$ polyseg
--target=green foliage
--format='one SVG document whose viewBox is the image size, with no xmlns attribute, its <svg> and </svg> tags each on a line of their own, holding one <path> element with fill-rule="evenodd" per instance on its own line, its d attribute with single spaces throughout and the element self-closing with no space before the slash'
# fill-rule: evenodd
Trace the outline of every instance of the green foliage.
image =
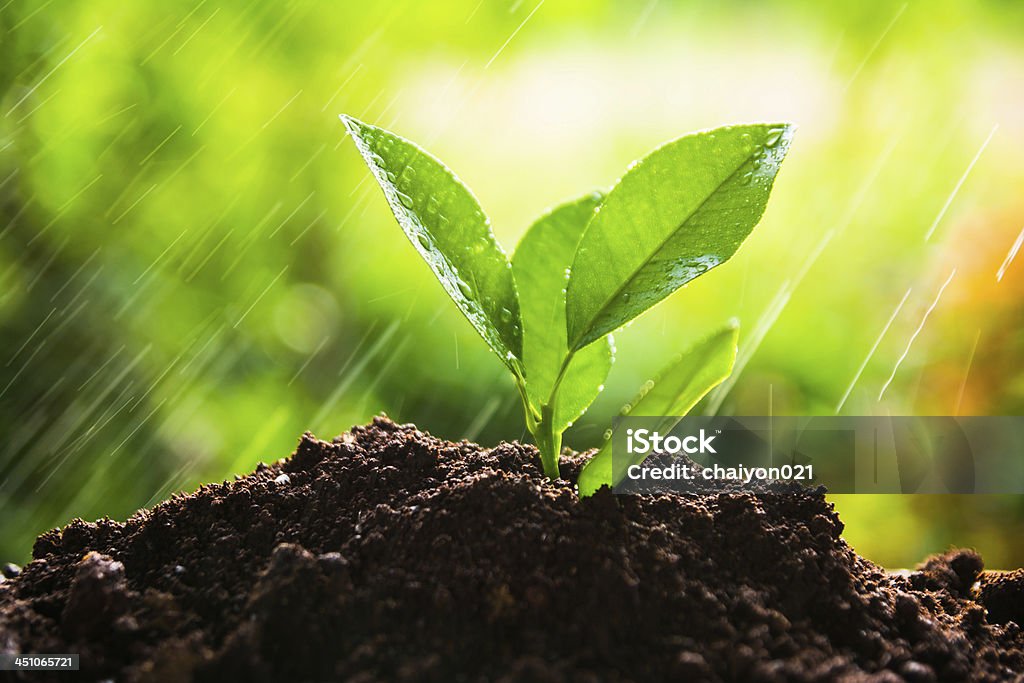
<svg viewBox="0 0 1024 683">
<path fill-rule="evenodd" d="M 575 201 L 561 205 L 536 221 L 522 238 L 513 256 L 513 267 L 516 277 L 525 328 L 524 337 L 524 363 L 527 368 L 526 395 L 528 400 L 527 423 L 534 419 L 542 419 L 545 406 L 551 405 L 550 438 L 559 438 L 562 431 L 584 412 L 601 390 L 613 360 L 613 342 L 609 334 L 603 342 L 592 344 L 570 358 L 567 343 L 565 306 L 565 294 L 571 264 L 581 235 L 603 198 L 600 193 L 593 193 Z M 557 454 L 558 443 L 549 446 Z M 568 366 L 562 375 L 562 365 L 567 362 Z"/>
<path fill-rule="evenodd" d="M 557 479 L 562 432 L 585 410 L 601 390 L 614 357 L 611 333 L 690 281 L 730 258 L 759 221 L 775 178 L 791 141 L 792 127 L 782 124 L 734 126 L 688 135 L 663 146 L 633 165 L 608 194 L 594 193 L 554 209 L 534 223 L 523 238 L 510 265 L 490 228 L 490 222 L 471 193 L 441 162 L 402 137 L 342 115 L 344 123 L 381 188 L 399 224 L 450 296 L 514 375 L 522 399 L 527 426 L 536 440 L 547 476 Z M 682 415 L 730 374 L 735 355 L 737 328 L 734 324 L 696 346 L 682 358 L 634 405 L 650 415 Z M 607 443 L 579 480 L 581 493 L 587 494 L 616 480 Z"/>
<path fill-rule="evenodd" d="M 522 330 L 519 302 L 509 260 L 492 233 L 489 220 L 468 188 L 439 161 L 412 143 L 384 130 L 343 115 L 343 121 L 385 195 L 398 223 L 448 294 L 491 348 L 516 375 L 520 375 L 518 362 L 522 355 Z"/>
<path fill-rule="evenodd" d="M 776 174 L 791 141 L 791 127 L 784 125 L 751 125 L 729 127 L 689 135 L 668 143 L 633 165 L 609 193 L 579 244 L 567 293 L 568 329 L 571 349 L 580 349 L 608 332 L 617 329 L 685 284 L 729 259 L 761 218 Z"/>
<path fill-rule="evenodd" d="M 670 431 L 682 416 L 688 413 L 708 392 L 727 378 L 732 370 L 737 350 L 738 324 L 734 320 L 729 325 L 701 341 L 676 358 L 657 378 L 644 386 L 637 397 L 621 409 L 620 415 L 666 417 L 666 422 L 658 426 L 659 430 Z M 623 458 L 613 462 L 610 439 L 606 439 L 599 451 L 582 469 L 578 481 L 580 495 L 590 495 L 605 484 L 613 485 L 622 479 L 630 465 L 638 464 Z"/>
</svg>

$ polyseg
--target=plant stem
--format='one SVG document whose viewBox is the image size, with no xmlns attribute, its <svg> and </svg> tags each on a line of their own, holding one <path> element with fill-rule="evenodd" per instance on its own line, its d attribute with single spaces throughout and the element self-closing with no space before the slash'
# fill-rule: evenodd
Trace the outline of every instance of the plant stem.
<svg viewBox="0 0 1024 683">
<path fill-rule="evenodd" d="M 540 454 L 545 475 L 552 479 L 560 478 L 559 462 L 562 432 L 554 430 L 554 409 L 551 403 L 542 406 L 542 415 L 534 435 Z"/>
<path fill-rule="evenodd" d="M 569 351 L 564 359 L 562 363 L 548 399 L 548 404 L 553 405 L 557 395 L 557 393 L 569 367 L 571 361 L 575 354 L 575 351 Z"/>
<path fill-rule="evenodd" d="M 535 429 L 531 430 L 534 435 L 540 454 L 545 474 L 552 479 L 560 478 L 559 464 L 562 438 L 562 430 L 555 430 L 554 417 L 556 401 L 558 392 L 575 352 L 569 351 L 562 363 L 547 402 L 541 406 L 541 415 Z"/>
<path fill-rule="evenodd" d="M 524 416 L 527 428 L 533 434 L 535 433 L 537 424 L 541 417 L 530 401 L 524 380 L 517 374 L 515 381 L 517 389 L 519 392 L 524 411 Z"/>
<path fill-rule="evenodd" d="M 533 436 L 540 454 L 545 475 L 552 479 L 560 478 L 559 464 L 562 436 L 562 430 L 555 429 L 555 405 L 558 392 L 575 352 L 569 351 L 562 363 L 547 402 L 540 406 L 539 413 L 530 400 L 525 381 L 521 374 L 516 373 L 515 380 L 522 401 L 526 426 Z"/>
</svg>

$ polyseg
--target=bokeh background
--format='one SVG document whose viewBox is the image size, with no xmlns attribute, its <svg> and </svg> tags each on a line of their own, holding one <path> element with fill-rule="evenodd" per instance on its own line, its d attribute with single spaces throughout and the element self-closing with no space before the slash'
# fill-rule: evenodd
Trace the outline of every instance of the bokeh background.
<svg viewBox="0 0 1024 683">
<path fill-rule="evenodd" d="M 524 437 L 517 395 L 506 375 L 407 244 L 338 120 L 340 111 L 380 124 L 421 143 L 451 166 L 475 190 L 508 250 L 545 207 L 612 183 L 633 158 L 684 132 L 731 122 L 785 120 L 800 126 L 763 222 L 735 259 L 702 278 L 617 335 L 619 355 L 600 400 L 566 437 L 576 449 L 595 445 L 618 407 L 675 352 L 733 315 L 743 322 L 739 370 L 721 396 L 721 411 L 742 414 L 1021 414 L 1024 407 L 1024 256 L 1011 258 L 1024 223 L 1024 5 L 1013 2 L 675 2 L 668 0 L 482 0 L 378 3 L 169 1 L 11 2 L 0 12 L 0 560 L 26 560 L 35 534 L 79 516 L 124 518 L 140 506 L 285 456 L 305 429 L 328 438 L 383 411 L 444 437 L 493 442 Z M 836 499 L 855 549 L 886 566 L 906 567 L 953 544 L 978 547 L 994 568 L 1024 565 L 1024 501 L 1012 496 L 849 496 Z"/>
</svg>

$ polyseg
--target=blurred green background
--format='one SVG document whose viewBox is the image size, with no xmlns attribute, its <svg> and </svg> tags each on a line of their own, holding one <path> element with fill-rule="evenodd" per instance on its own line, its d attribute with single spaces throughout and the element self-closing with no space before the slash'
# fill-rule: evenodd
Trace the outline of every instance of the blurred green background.
<svg viewBox="0 0 1024 683">
<path fill-rule="evenodd" d="M 485 0 L 450 2 L 26 2 L 12 0 L 0 14 L 0 559 L 25 560 L 35 534 L 78 516 L 123 518 L 139 507 L 287 455 L 305 429 L 327 438 L 382 411 L 442 436 L 491 443 L 525 436 L 517 396 L 509 378 L 408 246 L 336 116 L 344 111 L 417 140 L 446 162 L 475 190 L 509 252 L 533 218 L 554 203 L 612 183 L 632 159 L 685 132 L 731 122 L 787 119 L 801 126 L 762 223 L 738 255 L 616 335 L 619 355 L 600 400 L 566 437 L 578 450 L 596 444 L 617 408 L 676 351 L 733 315 L 742 320 L 741 365 L 720 409 L 737 414 L 844 414 L 1021 414 L 1024 409 L 1024 259 L 1008 258 L 1024 221 L 1024 4 L 1003 1 L 886 3 Z M 837 496 L 850 542 L 869 559 L 900 568 L 953 544 L 978 547 L 994 568 L 1024 565 L 1024 502 L 1017 496 Z M 924 315 L 951 274 L 948 286 L 923 325 Z"/>
</svg>

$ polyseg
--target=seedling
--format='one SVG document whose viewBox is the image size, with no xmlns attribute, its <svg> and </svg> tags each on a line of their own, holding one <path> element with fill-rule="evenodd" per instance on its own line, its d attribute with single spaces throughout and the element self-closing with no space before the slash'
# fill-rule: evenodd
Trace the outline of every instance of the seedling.
<svg viewBox="0 0 1024 683">
<path fill-rule="evenodd" d="M 559 206 L 537 220 L 522 238 L 511 260 L 496 240 L 489 221 L 470 190 L 441 162 L 413 143 L 383 129 L 344 115 L 340 117 L 382 190 L 401 228 L 463 314 L 511 372 L 522 401 L 527 427 L 535 439 L 546 475 L 558 478 L 562 434 L 599 394 L 613 361 L 614 349 L 611 333 L 692 280 L 730 259 L 761 218 L 777 172 L 791 141 L 792 127 L 785 124 L 738 125 L 687 135 L 663 145 L 632 165 L 608 192 L 594 192 Z M 731 372 L 736 350 L 737 327 L 733 324 L 689 350 L 623 412 L 652 415 L 683 415 Z M 623 473 L 613 470 L 608 443 L 581 473 L 579 484 L 582 495 L 617 482 Z"/>
</svg>

